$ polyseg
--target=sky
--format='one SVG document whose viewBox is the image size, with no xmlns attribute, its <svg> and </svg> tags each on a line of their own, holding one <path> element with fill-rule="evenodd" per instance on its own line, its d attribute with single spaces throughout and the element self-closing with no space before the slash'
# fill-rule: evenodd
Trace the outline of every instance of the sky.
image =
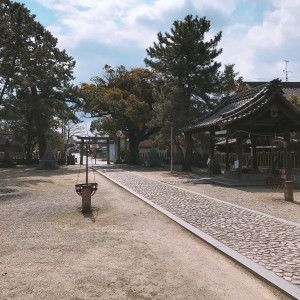
<svg viewBox="0 0 300 300">
<path fill-rule="evenodd" d="M 224 51 L 217 59 L 223 64 L 235 64 L 235 70 L 247 81 L 270 81 L 276 78 L 286 81 L 286 69 L 289 81 L 300 81 L 300 0 L 150 0 L 21 0 L 16 2 L 22 3 L 36 16 L 36 20 L 51 32 L 58 40 L 58 48 L 66 50 L 67 54 L 72 56 L 76 61 L 74 85 L 90 81 L 93 76 L 102 76 L 104 65 L 118 66 L 123 65 L 128 69 L 139 67 L 146 67 L 143 59 L 147 56 L 146 49 L 153 46 L 159 32 L 169 32 L 175 20 L 183 20 L 186 15 L 190 14 L 194 16 L 205 17 L 211 21 L 211 29 L 206 38 L 211 37 L 222 30 L 222 39 L 218 46 Z"/>
</svg>

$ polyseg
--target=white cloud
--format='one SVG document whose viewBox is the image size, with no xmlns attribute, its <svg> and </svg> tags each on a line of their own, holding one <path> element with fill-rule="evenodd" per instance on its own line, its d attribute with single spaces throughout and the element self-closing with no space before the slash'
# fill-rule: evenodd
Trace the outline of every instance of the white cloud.
<svg viewBox="0 0 300 300">
<path fill-rule="evenodd" d="M 226 1 L 226 6 L 223 0 L 198 1 L 194 0 L 158 0 L 154 1 L 128 0 L 100 0 L 96 1 L 90 0 L 83 1 L 75 0 L 51 0 L 49 1 L 37 0 L 43 5 L 55 11 L 58 17 L 58 24 L 55 24 L 55 33 L 61 33 L 58 37 L 60 42 L 64 47 L 77 46 L 80 41 L 90 39 L 97 40 L 99 43 L 109 45 L 121 45 L 124 43 L 133 42 L 142 48 L 148 47 L 155 39 L 158 31 L 169 30 L 177 15 L 182 12 L 193 13 L 192 10 L 200 12 L 209 8 L 213 9 L 221 13 L 229 13 L 234 7 L 235 0 L 230 0 Z M 56 30 L 58 26 L 64 27 L 60 31 Z M 49 26 L 49 30 L 54 29 Z"/>
<path fill-rule="evenodd" d="M 285 77 L 282 71 L 284 68 L 284 59 L 290 60 L 295 68 L 295 72 L 291 77 L 291 81 L 300 80 L 299 76 L 300 58 L 299 52 L 300 42 L 300 32 L 298 29 L 300 26 L 300 20 L 296 12 L 300 11 L 300 1 L 292 1 L 294 0 L 283 1 L 273 0 L 274 10 L 265 15 L 262 23 L 247 29 L 246 27 L 235 25 L 226 29 L 223 37 L 224 59 L 227 63 L 231 62 L 235 63 L 242 76 L 249 80 L 271 80 L 278 77 L 284 80 Z"/>
<path fill-rule="evenodd" d="M 221 44 L 223 51 L 221 58 L 223 63 L 236 63 L 236 68 L 246 80 L 271 80 L 276 77 L 283 78 L 284 59 L 290 60 L 291 80 L 300 80 L 300 55 L 298 50 L 300 46 L 300 17 L 299 19 L 300 0 L 266 0 L 262 3 L 272 3 L 273 8 L 260 11 L 262 4 L 261 0 L 175 0 L 73 0 L 37 0 L 43 5 L 55 11 L 57 22 L 48 28 L 58 39 L 60 46 L 69 50 L 77 48 L 92 41 L 94 48 L 98 43 L 100 52 L 106 47 L 115 48 L 132 47 L 134 53 L 142 51 L 153 44 L 159 31 L 168 31 L 171 27 L 174 20 L 183 18 L 187 13 L 200 16 L 206 15 L 211 21 L 212 28 L 210 35 L 222 29 L 223 33 Z M 237 24 L 235 20 L 236 9 L 244 5 L 245 9 L 251 7 L 253 15 L 249 20 L 254 20 L 259 11 L 262 20 L 256 20 L 250 24 L 245 20 L 241 19 Z M 102 52 L 104 57 L 109 54 Z"/>
</svg>

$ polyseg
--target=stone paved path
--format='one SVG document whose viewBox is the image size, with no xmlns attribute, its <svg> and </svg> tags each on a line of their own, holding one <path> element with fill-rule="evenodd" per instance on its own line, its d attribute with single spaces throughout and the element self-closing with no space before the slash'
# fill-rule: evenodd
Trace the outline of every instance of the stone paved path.
<svg viewBox="0 0 300 300">
<path fill-rule="evenodd" d="M 146 198 L 188 223 L 222 243 L 253 261 L 287 281 L 300 288 L 300 224 L 287 221 L 280 219 L 226 202 L 180 188 L 158 181 L 154 180 L 126 171 L 119 169 L 101 169 L 100 171 L 107 177 L 130 189 L 140 195 Z"/>
</svg>

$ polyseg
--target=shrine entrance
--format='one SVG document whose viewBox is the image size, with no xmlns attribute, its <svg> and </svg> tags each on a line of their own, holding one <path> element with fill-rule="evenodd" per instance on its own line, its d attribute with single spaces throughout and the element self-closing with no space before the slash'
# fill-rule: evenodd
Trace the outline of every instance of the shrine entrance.
<svg viewBox="0 0 300 300">
<path fill-rule="evenodd" d="M 80 165 L 83 165 L 84 147 L 85 144 L 92 145 L 102 145 L 106 146 L 107 151 L 106 149 L 107 163 L 109 166 L 110 162 L 110 146 L 111 142 L 115 142 L 116 141 L 112 138 L 108 136 L 103 137 L 91 137 L 75 136 L 81 141 L 76 143 L 80 145 Z M 117 139 L 116 156 L 118 158 L 120 154 L 120 138 L 118 137 Z"/>
</svg>

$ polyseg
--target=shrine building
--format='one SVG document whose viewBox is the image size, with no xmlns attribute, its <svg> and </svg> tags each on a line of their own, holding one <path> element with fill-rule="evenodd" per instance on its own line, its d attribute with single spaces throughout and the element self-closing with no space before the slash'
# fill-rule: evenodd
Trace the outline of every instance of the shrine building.
<svg viewBox="0 0 300 300">
<path fill-rule="evenodd" d="M 291 152 L 292 146 L 291 133 L 300 132 L 300 109 L 286 99 L 292 95 L 300 97 L 300 82 L 281 82 L 278 78 L 270 82 L 260 83 L 247 83 L 249 89 L 243 92 L 222 99 L 220 104 L 209 114 L 194 121 L 182 130 L 186 134 L 192 134 L 202 132 L 208 132 L 210 136 L 209 159 L 208 158 L 209 175 L 213 175 L 213 165 L 216 161 L 215 148 L 217 142 L 223 141 L 225 148 L 225 171 L 224 175 L 231 173 L 238 179 L 242 178 L 243 174 L 249 173 L 258 175 L 262 173 L 261 167 L 258 162 L 258 151 L 262 141 L 275 152 L 275 150 L 281 149 L 283 153 L 283 163 L 279 165 L 279 158 L 274 155 L 268 172 L 273 172 L 277 169 L 284 169 L 286 179 L 291 173 L 292 169 Z M 246 162 L 242 155 L 249 149 L 249 158 Z M 230 155 L 233 148 L 234 156 L 234 161 L 230 160 Z M 234 141 L 234 148 L 229 146 L 229 141 Z M 299 159 L 299 146 L 297 154 Z"/>
</svg>

